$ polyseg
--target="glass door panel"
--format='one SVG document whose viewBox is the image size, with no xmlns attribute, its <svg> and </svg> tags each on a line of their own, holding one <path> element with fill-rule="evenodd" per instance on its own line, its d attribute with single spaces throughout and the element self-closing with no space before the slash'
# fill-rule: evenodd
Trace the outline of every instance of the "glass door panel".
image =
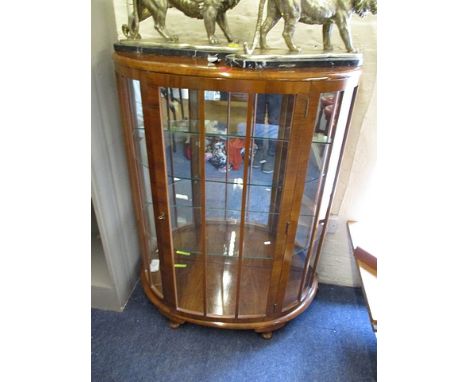
<svg viewBox="0 0 468 382">
<path fill-rule="evenodd" d="M 340 92 L 322 94 L 319 99 L 319 105 L 315 123 L 314 135 L 310 148 L 305 180 L 301 202 L 300 213 L 295 236 L 294 247 L 283 304 L 283 311 L 291 308 L 300 301 L 307 269 L 311 266 L 310 258 L 315 252 L 319 237 L 317 228 L 318 224 L 318 208 L 323 187 L 323 180 L 335 129 L 342 96 Z M 307 274 L 310 280 L 312 275 Z"/>
<path fill-rule="evenodd" d="M 202 219 L 201 207 L 181 206 L 171 206 L 171 225 L 172 231 L 174 267 L 176 285 L 177 303 L 178 309 L 191 313 L 199 314 L 203 314 L 204 310 L 204 302 L 203 298 L 204 288 L 203 281 L 204 263 L 202 253 L 202 244 L 201 227 L 200 222 Z"/>
<path fill-rule="evenodd" d="M 235 318 L 238 276 L 239 247 L 242 203 L 242 177 L 244 165 L 243 149 L 245 145 L 245 137 L 238 133 L 237 124 L 246 122 L 247 116 L 247 95 L 238 93 L 235 101 L 231 93 L 208 91 L 204 91 L 204 111 L 205 143 L 204 147 L 205 171 L 205 180 L 204 187 L 205 191 L 206 261 L 206 287 L 207 315 L 213 317 L 220 316 Z"/>
<path fill-rule="evenodd" d="M 204 314 L 204 260 L 202 255 L 203 243 L 202 231 L 204 222 L 201 196 L 202 180 L 201 162 L 198 154 L 200 145 L 199 122 L 198 91 L 194 90 L 175 88 L 160 88 L 161 110 L 162 123 L 164 130 L 164 142 L 168 191 L 168 196 L 173 247 L 173 253 L 177 302 L 177 308 L 184 311 L 197 314 Z"/>
<path fill-rule="evenodd" d="M 319 244 L 323 242 L 326 231 L 324 228 L 326 216 L 330 211 L 330 202 L 333 195 L 336 179 L 336 173 L 341 161 L 341 151 L 346 135 L 346 129 L 349 127 L 351 112 L 357 92 L 357 87 L 344 92 L 339 92 L 337 97 L 338 103 L 336 112 L 339 116 L 334 118 L 332 131 L 331 144 L 328 150 L 326 168 L 327 175 L 323 177 L 321 188 L 323 203 L 323 207 L 320 208 L 317 214 L 316 233 L 314 239 L 314 244 L 310 253 L 307 269 L 302 296 L 303 299 L 312 284 L 313 278 L 313 272 L 315 272 L 317 265 L 317 256 L 320 250 Z"/>
<path fill-rule="evenodd" d="M 248 94 L 161 88 L 161 115 L 163 119 L 170 222 L 174 253 L 175 279 L 178 309 L 214 317 L 265 316 L 271 274 L 278 235 L 277 229 L 284 185 L 287 154 L 295 96 L 270 94 L 260 94 L 249 100 Z M 304 212 L 304 225 L 310 225 L 312 212 Z M 310 174 L 310 183 L 317 179 L 317 174 Z"/>
<path fill-rule="evenodd" d="M 228 318 L 235 318 L 236 299 L 238 264 L 238 257 L 232 257 L 229 258 L 209 255 L 206 268 L 207 276 L 206 296 L 207 300 L 207 316 L 213 317 L 220 316 Z"/>
<path fill-rule="evenodd" d="M 132 124 L 133 128 L 133 141 L 135 157 L 135 161 L 137 165 L 140 191 L 140 198 L 142 202 L 143 209 L 142 213 L 143 217 L 143 229 L 147 248 L 142 248 L 142 251 L 149 254 L 150 281 L 156 292 L 162 299 L 163 293 L 160 268 L 158 245 L 157 241 L 150 178 L 150 174 L 148 166 L 148 159 L 145 132 L 142 103 L 140 87 L 140 82 L 136 80 L 128 80 L 130 90 L 132 94 L 132 108 L 134 119 Z"/>
<path fill-rule="evenodd" d="M 258 94 L 256 101 L 256 107 L 253 119 L 254 123 L 251 134 L 251 146 L 249 166 L 247 174 L 244 230 L 243 255 L 240 280 L 239 317 L 259 317 L 266 315 L 268 295 L 274 258 L 279 232 L 277 231 L 280 207 L 285 179 L 285 173 L 288 143 L 290 136 L 294 97 L 288 95 L 266 94 Z"/>
</svg>

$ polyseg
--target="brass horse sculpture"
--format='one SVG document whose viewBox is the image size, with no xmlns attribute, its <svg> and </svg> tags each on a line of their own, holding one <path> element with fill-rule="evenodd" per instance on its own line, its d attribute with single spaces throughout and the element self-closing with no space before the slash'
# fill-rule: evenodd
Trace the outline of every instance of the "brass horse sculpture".
<svg viewBox="0 0 468 382">
<path fill-rule="evenodd" d="M 299 52 L 300 48 L 295 45 L 293 41 L 293 35 L 298 22 L 309 24 L 319 24 L 323 25 L 323 42 L 325 51 L 329 51 L 333 50 L 330 40 L 333 23 L 337 25 L 342 39 L 348 52 L 356 52 L 353 46 L 350 28 L 350 19 L 353 12 L 362 17 L 370 11 L 373 15 L 377 13 L 377 0 L 268 0 L 267 11 L 267 16 L 262 25 L 264 4 L 266 0 L 260 0 L 257 23 L 254 37 L 251 48 L 244 42 L 244 50 L 246 54 L 252 54 L 256 47 L 260 37 L 260 49 L 269 49 L 266 41 L 266 37 L 268 33 L 276 24 L 281 18 L 284 18 L 284 26 L 283 37 L 288 47 L 291 52 Z"/>
<path fill-rule="evenodd" d="M 168 7 L 174 7 L 181 11 L 186 15 L 192 18 L 203 19 L 210 44 L 215 44 L 220 43 L 214 34 L 217 23 L 229 42 L 233 42 L 234 39 L 229 29 L 226 17 L 226 12 L 236 6 L 240 0 L 133 0 L 133 11 L 129 16 L 128 25 L 124 24 L 122 28 L 124 35 L 130 39 L 140 39 L 139 28 L 139 22 L 153 16 L 155 30 L 168 41 L 174 42 L 178 41 L 178 37 L 170 34 L 166 28 L 166 18 Z"/>
</svg>

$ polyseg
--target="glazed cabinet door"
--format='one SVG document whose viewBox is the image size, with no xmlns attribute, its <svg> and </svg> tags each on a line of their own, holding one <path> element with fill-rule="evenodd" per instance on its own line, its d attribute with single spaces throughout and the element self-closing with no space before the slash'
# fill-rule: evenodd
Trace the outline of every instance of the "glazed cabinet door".
<svg viewBox="0 0 468 382">
<path fill-rule="evenodd" d="M 304 125 L 307 135 L 302 135 L 301 157 L 294 160 L 298 168 L 295 184 L 295 193 L 294 200 L 289 218 L 291 226 L 287 241 L 276 302 L 281 308 L 282 313 L 292 309 L 304 300 L 308 294 L 314 292 L 313 283 L 318 283 L 315 279 L 316 266 L 325 235 L 327 222 L 329 216 L 347 131 L 349 125 L 352 106 L 356 91 L 355 86 L 350 86 L 344 91 L 331 91 L 314 93 L 309 99 L 310 107 L 309 111 L 310 115 Z M 300 126 L 294 131 L 300 131 Z"/>
<path fill-rule="evenodd" d="M 166 302 L 168 297 L 166 283 L 173 281 L 174 306 L 177 311 L 210 319 L 251 320 L 269 316 L 268 301 L 272 282 L 276 286 L 279 280 L 275 269 L 281 266 L 288 224 L 284 211 L 289 211 L 293 200 L 295 166 L 290 164 L 290 156 L 296 152 L 290 149 L 292 121 L 301 119 L 308 102 L 298 105 L 297 96 L 281 94 L 254 94 L 218 91 L 210 89 L 192 89 L 144 85 L 142 91 L 145 105 L 144 112 L 147 139 L 153 146 L 147 150 L 153 162 L 149 167 L 154 175 L 153 198 L 159 204 L 154 208 L 160 246 L 162 277 Z M 166 271 L 171 273 L 170 278 L 165 278 Z"/>
<path fill-rule="evenodd" d="M 315 179 L 307 174 L 307 161 L 314 132 L 313 122 L 316 116 L 317 106 L 315 102 L 316 96 L 299 94 L 294 97 L 294 107 L 290 124 L 290 143 L 284 173 L 286 174 L 285 179 L 284 192 L 279 207 L 279 230 L 285 234 L 281 236 L 281 243 L 277 247 L 274 266 L 272 271 L 267 311 L 269 316 L 279 316 L 285 308 L 283 300 L 289 301 L 298 283 L 296 272 L 297 260 L 306 245 L 307 239 L 302 237 L 304 226 L 310 227 L 314 211 L 305 211 L 300 209 L 302 190 L 305 183 Z"/>
<path fill-rule="evenodd" d="M 158 239 L 159 259 L 159 270 L 152 268 L 150 272 L 159 272 L 160 274 L 164 295 L 164 299 L 169 306 L 175 306 L 177 302 L 176 298 L 174 276 L 175 276 L 173 259 L 171 255 L 173 248 L 170 221 L 170 206 L 168 202 L 168 185 L 166 177 L 167 171 L 167 164 L 163 149 L 165 144 L 161 118 L 161 100 L 160 87 L 143 78 L 140 83 L 140 87 L 142 99 L 144 124 L 150 183 L 151 184 L 152 206 L 156 228 L 156 235 Z"/>
<path fill-rule="evenodd" d="M 283 243 L 285 233 L 280 217 L 280 210 L 285 179 L 286 160 L 294 102 L 294 96 L 275 94 L 253 94 L 234 92 L 225 92 L 209 89 L 195 89 L 160 87 L 160 97 L 162 126 L 164 137 L 165 173 L 167 177 L 170 230 L 172 237 L 172 254 L 175 276 L 176 308 L 183 313 L 213 319 L 253 319 L 266 316 L 268 295 L 275 254 Z"/>
<path fill-rule="evenodd" d="M 149 157 L 148 142 L 145 126 L 140 82 L 117 74 L 117 82 L 119 90 L 119 98 L 122 117 L 124 138 L 126 148 L 133 200 L 139 235 L 140 249 L 142 254 L 143 272 L 152 289 L 161 299 L 164 295 L 158 245 L 162 240 L 157 234 L 158 230 L 155 217 L 152 188 L 152 174 Z"/>
</svg>

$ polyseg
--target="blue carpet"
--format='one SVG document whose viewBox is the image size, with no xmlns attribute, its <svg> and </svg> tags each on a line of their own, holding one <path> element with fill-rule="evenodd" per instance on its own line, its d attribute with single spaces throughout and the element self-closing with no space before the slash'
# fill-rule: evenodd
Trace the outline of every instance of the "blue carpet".
<svg viewBox="0 0 468 382">
<path fill-rule="evenodd" d="M 265 340 L 252 331 L 239 331 L 223 330 L 186 324 L 175 330 L 169 328 L 167 319 L 161 316 L 145 296 L 139 283 L 123 313 L 92 310 L 92 380 L 105 382 L 142 381 L 206 382 L 279 381 L 283 382 L 302 381 L 330 382 L 335 381 L 357 382 L 376 381 L 377 376 L 376 365 L 376 337 L 372 331 L 360 289 L 320 284 L 318 294 L 308 310 L 284 327 L 274 333 L 272 340 Z"/>
</svg>

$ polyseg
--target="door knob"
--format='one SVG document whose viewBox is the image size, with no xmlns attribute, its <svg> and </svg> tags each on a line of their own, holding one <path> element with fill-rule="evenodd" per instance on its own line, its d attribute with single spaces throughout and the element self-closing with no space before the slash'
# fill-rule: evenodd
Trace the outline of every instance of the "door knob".
<svg viewBox="0 0 468 382">
<path fill-rule="evenodd" d="M 156 218 L 159 220 L 165 220 L 166 216 L 164 212 Z"/>
</svg>

